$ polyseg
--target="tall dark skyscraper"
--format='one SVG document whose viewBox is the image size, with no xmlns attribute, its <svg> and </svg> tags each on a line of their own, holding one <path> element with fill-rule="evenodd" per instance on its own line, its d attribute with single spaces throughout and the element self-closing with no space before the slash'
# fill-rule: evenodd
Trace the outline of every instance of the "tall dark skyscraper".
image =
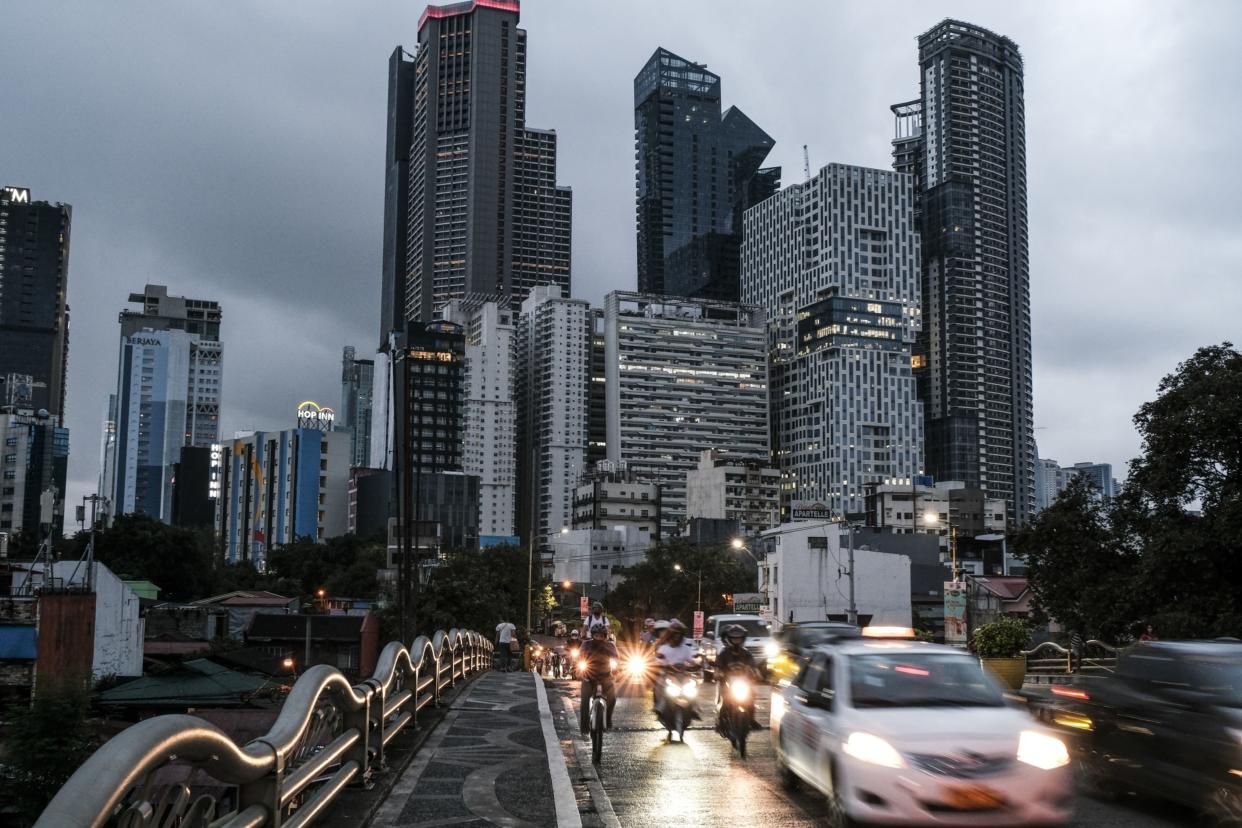
<svg viewBox="0 0 1242 828">
<path fill-rule="evenodd" d="M 7 185 L 0 188 L 0 406 L 12 401 L 35 410 L 44 409 L 61 418 L 64 414 L 68 350 L 69 316 L 66 301 L 72 207 L 65 204 L 32 201 L 29 189 Z M 6 389 L 11 377 L 22 388 Z"/>
<path fill-rule="evenodd" d="M 775 141 L 735 106 L 721 115 L 721 79 L 700 64 L 693 63 L 659 47 L 634 80 L 636 158 L 638 292 L 739 301 L 739 260 L 743 211 L 779 190 L 780 167 L 761 167 Z"/>
<path fill-rule="evenodd" d="M 350 467 L 364 467 L 368 465 L 371 452 L 371 437 L 374 377 L 374 360 L 357 359 L 355 347 L 344 345 L 342 359 L 342 400 L 339 414 L 342 424 L 351 434 Z"/>
<path fill-rule="evenodd" d="M 399 47 L 390 58 L 389 102 L 382 331 L 403 330 L 403 320 L 432 322 L 436 311 L 451 299 L 473 294 L 507 295 L 519 303 L 536 284 L 558 284 L 569 294 L 572 191 L 556 185 L 556 134 L 525 126 L 526 71 L 526 32 L 518 28 L 519 4 L 516 0 L 473 0 L 450 6 L 428 6 L 419 23 L 417 52 L 411 57 Z"/>
<path fill-rule="evenodd" d="M 891 107 L 898 121 L 893 155 L 896 169 L 916 176 L 917 215 L 922 235 L 922 328 L 912 358 L 919 395 L 924 404 L 927 472 L 942 480 L 961 480 L 1007 502 L 1012 519 L 1021 525 L 1032 515 L 1035 503 L 1035 473 L 1023 77 L 1023 62 L 1016 43 L 1005 37 L 962 21 L 945 20 L 919 37 L 921 98 Z"/>
</svg>

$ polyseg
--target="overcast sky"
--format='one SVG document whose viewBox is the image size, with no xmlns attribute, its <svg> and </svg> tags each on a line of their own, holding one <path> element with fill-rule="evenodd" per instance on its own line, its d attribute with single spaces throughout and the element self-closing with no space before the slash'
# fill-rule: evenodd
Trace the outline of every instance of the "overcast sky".
<svg viewBox="0 0 1242 828">
<path fill-rule="evenodd" d="M 573 293 L 596 303 L 608 289 L 635 287 L 632 78 L 657 45 L 703 63 L 722 76 L 724 104 L 739 106 L 777 141 L 771 161 L 784 166 L 784 182 L 801 180 L 804 142 L 814 168 L 833 161 L 888 168 L 893 127 L 889 105 L 918 96 L 917 35 L 948 15 L 1009 35 L 1025 58 L 1036 421 L 1040 455 L 1068 463 L 1083 460 L 1112 462 L 1118 477 L 1140 447 L 1130 419 L 1161 378 L 1200 345 L 1241 338 L 1242 218 L 1239 155 L 1242 3 L 1222 2 L 767 2 L 732 0 L 524 0 L 521 25 L 529 32 L 527 123 L 559 132 L 559 181 L 574 188 Z M 70 503 L 95 488 L 103 407 L 116 379 L 117 314 L 145 283 L 167 284 L 171 293 L 221 301 L 225 349 L 222 437 L 242 429 L 290 427 L 300 399 L 338 405 L 341 346 L 373 350 L 378 332 L 387 58 L 396 44 L 414 47 L 421 2 L 58 2 L 6 3 L 0 14 L 0 184 L 28 186 L 34 199 L 69 202 L 74 208 L 69 284 L 72 319 L 68 406 L 71 434 Z"/>
</svg>

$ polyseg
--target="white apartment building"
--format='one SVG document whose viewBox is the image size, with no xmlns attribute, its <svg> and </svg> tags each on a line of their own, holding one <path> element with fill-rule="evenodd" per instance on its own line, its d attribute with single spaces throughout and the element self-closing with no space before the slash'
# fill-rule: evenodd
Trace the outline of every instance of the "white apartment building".
<svg viewBox="0 0 1242 828">
<path fill-rule="evenodd" d="M 552 580 L 557 583 L 567 581 L 577 585 L 587 584 L 615 586 L 622 579 L 620 569 L 642 562 L 652 543 L 649 534 L 632 531 L 627 526 L 603 529 L 589 529 L 567 530 L 548 537 L 548 545 L 552 554 Z"/>
<path fill-rule="evenodd" d="M 701 453 L 698 466 L 686 473 L 686 518 L 722 519 L 735 522 L 741 535 L 751 537 L 779 523 L 780 500 L 779 496 L 780 472 L 770 465 L 768 458 L 742 457 L 710 448 Z"/>
<path fill-rule="evenodd" d="M 758 307 L 722 301 L 612 292 L 605 299 L 605 340 L 608 460 L 640 468 L 661 486 L 661 537 L 675 537 L 686 518 L 686 474 L 697 465 L 702 451 L 719 447 L 742 455 L 767 456 L 769 451 L 765 315 Z"/>
<path fill-rule="evenodd" d="M 832 163 L 807 182 L 789 187 L 745 213 L 741 265 L 742 300 L 762 307 L 771 315 L 772 450 L 782 477 L 782 506 L 787 509 L 796 502 L 821 504 L 837 515 L 861 513 L 867 483 L 906 480 L 923 471 L 923 419 L 912 370 L 912 347 L 920 327 L 919 236 L 913 222 L 913 179 L 905 174 Z"/>
<path fill-rule="evenodd" d="M 572 525 L 574 487 L 585 468 L 588 437 L 588 389 L 590 374 L 590 309 L 587 302 L 563 297 L 559 285 L 534 286 L 522 305 L 516 324 L 517 392 L 519 434 L 518 451 L 528 479 L 518 481 L 521 489 L 517 521 L 525 538 L 531 530 L 540 543 Z"/>
<path fill-rule="evenodd" d="M 889 528 L 898 533 L 936 534 L 942 537 L 942 546 L 946 546 L 951 531 L 963 538 L 986 534 L 1002 534 L 1006 531 L 1007 505 L 1004 498 L 986 496 L 980 488 L 969 488 L 962 482 L 946 481 L 928 485 L 877 484 L 869 487 L 867 495 L 867 525 L 881 528 Z"/>
<path fill-rule="evenodd" d="M 650 541 L 660 540 L 660 489 L 658 485 L 630 468 L 624 462 L 614 463 L 604 460 L 597 463 L 596 469 L 583 478 L 575 488 L 572 529 L 626 528 L 640 537 L 646 536 Z"/>
<path fill-rule="evenodd" d="M 466 340 L 464 380 L 465 394 L 462 465 L 464 473 L 479 477 L 479 538 L 508 538 L 515 535 L 516 475 L 516 414 L 514 402 L 514 311 L 492 299 L 452 299 L 440 312 L 443 319 L 462 325 Z"/>
<path fill-rule="evenodd" d="M 758 578 L 765 614 L 779 624 L 830 619 L 847 620 L 849 605 L 849 552 L 851 536 L 841 523 L 830 521 L 795 521 L 764 532 L 756 544 L 759 560 Z M 911 559 L 904 555 L 871 550 L 854 535 L 855 603 L 861 624 L 908 626 L 912 625 Z"/>
</svg>

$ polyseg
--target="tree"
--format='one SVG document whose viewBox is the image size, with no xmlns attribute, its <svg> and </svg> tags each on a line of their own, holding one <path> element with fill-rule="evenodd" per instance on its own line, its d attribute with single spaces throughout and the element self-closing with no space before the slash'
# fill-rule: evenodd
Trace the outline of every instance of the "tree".
<svg viewBox="0 0 1242 828">
<path fill-rule="evenodd" d="M 689 625 L 698 600 L 700 572 L 702 576 L 702 608 L 706 615 L 728 611 L 730 607 L 724 595 L 756 590 L 757 578 L 726 545 L 694 545 L 679 539 L 651 547 L 643 561 L 623 569 L 625 581 L 605 597 L 604 604 L 612 614 L 634 624 L 647 617 L 678 618 Z"/>
<path fill-rule="evenodd" d="M 319 589 L 324 589 L 330 595 L 368 599 L 378 597 L 377 571 L 385 566 L 386 553 L 382 543 L 350 535 L 346 535 L 317 542 L 311 538 L 300 538 L 294 542 L 274 548 L 268 554 L 268 573 L 294 586 L 294 591 L 308 599 L 316 595 Z"/>
<path fill-rule="evenodd" d="M 131 514 L 117 516 L 106 531 L 96 533 L 95 558 L 121 577 L 150 580 L 160 588 L 162 598 L 179 601 L 193 600 L 209 594 L 214 585 L 213 546 L 209 533 L 171 526 L 146 515 Z M 79 547 L 84 547 L 88 533 L 79 533 L 77 540 Z"/>
<path fill-rule="evenodd" d="M 3 787 L 29 818 L 36 818 L 50 800 L 95 748 L 98 741 L 88 719 L 89 698 L 85 681 L 56 681 L 43 686 L 43 681 L 30 707 L 16 711 L 9 726 L 5 745 L 7 757 L 2 769 Z"/>
<path fill-rule="evenodd" d="M 427 635 L 437 629 L 463 628 L 489 634 L 501 620 L 508 620 L 523 630 L 527 615 L 527 593 L 529 556 L 526 551 L 505 544 L 484 549 L 449 552 L 430 573 L 427 583 L 419 587 L 414 600 L 416 632 Z M 542 617 L 538 596 L 544 594 L 546 581 L 536 574 L 530 581 L 536 599 L 532 608 L 532 624 Z"/>
</svg>

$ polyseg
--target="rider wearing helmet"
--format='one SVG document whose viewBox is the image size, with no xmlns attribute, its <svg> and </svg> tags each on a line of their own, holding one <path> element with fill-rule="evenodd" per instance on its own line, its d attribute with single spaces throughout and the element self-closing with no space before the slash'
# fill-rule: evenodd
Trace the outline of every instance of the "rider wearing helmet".
<svg viewBox="0 0 1242 828">
<path fill-rule="evenodd" d="M 586 735 L 588 726 L 589 714 L 588 706 L 594 692 L 594 683 L 602 684 L 607 703 L 606 727 L 612 728 L 613 709 L 616 703 L 616 691 L 612 676 L 613 664 L 620 658 L 616 648 L 608 639 L 608 627 L 602 624 L 591 627 L 591 639 L 584 643 L 579 654 L 579 659 L 588 662 L 581 681 L 580 725 L 582 734 Z"/>
<path fill-rule="evenodd" d="M 652 618 L 647 618 L 644 623 L 644 629 L 640 636 L 641 643 L 648 645 L 652 645 L 656 643 L 655 620 Z"/>
<path fill-rule="evenodd" d="M 590 614 L 583 623 L 581 634 L 584 640 L 591 638 L 593 629 L 597 626 L 603 626 L 607 632 L 611 632 L 609 622 L 605 615 L 603 606 L 600 601 L 596 601 L 592 604 Z"/>
<path fill-rule="evenodd" d="M 676 618 L 667 623 L 667 629 L 656 653 L 656 667 L 660 670 L 690 671 L 694 669 L 694 648 L 685 640 L 686 626 Z M 657 680 L 653 685 L 653 705 L 659 709 L 662 695 L 662 680 Z"/>
<path fill-rule="evenodd" d="M 744 672 L 748 678 L 759 674 L 753 655 L 745 647 L 746 629 L 739 624 L 733 624 L 726 627 L 722 634 L 725 646 L 717 656 L 715 662 L 715 670 L 718 678 L 716 703 L 717 713 L 717 728 L 721 727 L 723 723 L 720 713 L 725 685 L 730 673 Z"/>
</svg>

